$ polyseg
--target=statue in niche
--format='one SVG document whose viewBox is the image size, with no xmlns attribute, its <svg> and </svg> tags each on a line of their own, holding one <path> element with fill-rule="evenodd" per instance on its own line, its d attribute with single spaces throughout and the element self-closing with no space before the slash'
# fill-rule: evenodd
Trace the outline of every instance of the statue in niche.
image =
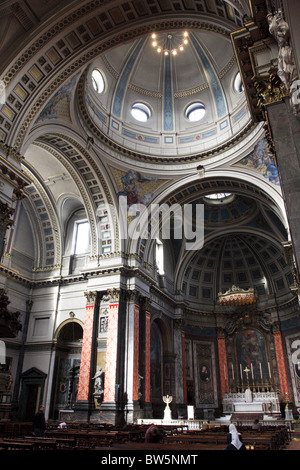
<svg viewBox="0 0 300 470">
<path fill-rule="evenodd" d="M 298 93 L 296 92 L 297 88 L 297 82 L 298 78 L 294 55 L 290 42 L 290 31 L 288 23 L 284 19 L 282 10 L 280 9 L 274 13 L 269 12 L 267 18 L 269 25 L 269 31 L 276 40 L 279 46 L 278 65 L 278 71 L 277 73 L 279 77 L 284 84 L 291 98 L 291 105 L 295 114 L 300 114 L 300 106 L 297 102 Z"/>
</svg>

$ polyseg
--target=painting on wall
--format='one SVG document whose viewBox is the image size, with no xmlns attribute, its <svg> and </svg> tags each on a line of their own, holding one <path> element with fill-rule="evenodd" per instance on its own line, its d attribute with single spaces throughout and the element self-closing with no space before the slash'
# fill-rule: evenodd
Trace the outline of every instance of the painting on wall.
<svg viewBox="0 0 300 470">
<path fill-rule="evenodd" d="M 247 384 L 247 375 L 245 371 L 246 367 L 248 370 L 248 378 L 250 384 L 263 384 L 268 383 L 270 378 L 269 369 L 269 364 L 267 360 L 265 341 L 264 337 L 258 330 L 252 329 L 248 329 L 240 331 L 236 338 L 236 346 L 237 358 L 239 366 L 239 371 L 241 382 Z"/>
<path fill-rule="evenodd" d="M 49 101 L 43 109 L 40 114 L 35 123 L 35 125 L 48 120 L 59 119 L 63 119 L 71 122 L 70 109 L 70 104 L 78 76 L 77 74 L 63 86 L 59 89 Z"/>
<path fill-rule="evenodd" d="M 237 165 L 238 166 L 246 167 L 259 173 L 267 179 L 271 183 L 280 186 L 279 175 L 274 156 L 268 151 L 266 140 L 265 138 L 262 138 L 255 147 L 252 153 L 247 156 L 240 161 Z"/>
</svg>

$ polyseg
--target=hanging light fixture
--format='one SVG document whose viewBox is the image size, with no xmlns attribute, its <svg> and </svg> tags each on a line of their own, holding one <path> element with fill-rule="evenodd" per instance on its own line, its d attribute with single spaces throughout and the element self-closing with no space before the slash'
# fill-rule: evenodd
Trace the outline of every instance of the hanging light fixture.
<svg viewBox="0 0 300 470">
<path fill-rule="evenodd" d="M 179 53 L 184 51 L 185 46 L 189 44 L 188 37 L 189 35 L 187 31 L 182 32 L 184 33 L 178 33 L 178 32 L 163 34 L 152 33 L 151 38 L 153 47 L 158 53 L 162 53 L 166 56 L 171 55 L 175 56 Z"/>
</svg>

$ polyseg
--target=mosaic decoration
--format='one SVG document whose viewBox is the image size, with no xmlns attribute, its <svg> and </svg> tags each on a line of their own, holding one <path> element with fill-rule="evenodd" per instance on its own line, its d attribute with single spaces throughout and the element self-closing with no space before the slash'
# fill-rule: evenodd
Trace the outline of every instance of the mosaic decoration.
<svg viewBox="0 0 300 470">
<path fill-rule="evenodd" d="M 150 177 L 130 169 L 127 173 L 112 167 L 110 167 L 111 172 L 115 180 L 117 186 L 118 196 L 127 196 L 127 201 L 128 207 L 134 204 L 142 204 L 146 206 L 150 201 L 155 193 L 167 180 L 160 180 L 156 177 Z"/>
<path fill-rule="evenodd" d="M 261 175 L 265 177 L 270 183 L 280 186 L 279 175 L 274 156 L 268 151 L 267 146 L 266 139 L 262 138 L 255 147 L 252 153 L 247 156 L 240 161 L 236 166 L 242 166 L 240 167 L 248 168 L 257 172 Z"/>
<path fill-rule="evenodd" d="M 43 109 L 35 123 L 36 124 L 46 121 L 56 119 L 61 119 L 66 120 L 71 122 L 70 109 L 70 104 L 78 76 L 78 74 L 73 77 L 64 85 L 58 90 Z"/>
</svg>

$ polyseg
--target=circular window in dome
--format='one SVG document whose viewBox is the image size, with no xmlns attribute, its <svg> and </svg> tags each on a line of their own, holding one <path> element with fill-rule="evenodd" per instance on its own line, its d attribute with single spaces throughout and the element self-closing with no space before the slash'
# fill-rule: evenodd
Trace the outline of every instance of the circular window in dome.
<svg viewBox="0 0 300 470">
<path fill-rule="evenodd" d="M 95 90 L 98 94 L 104 93 L 103 92 L 105 87 L 105 83 L 104 78 L 102 74 L 99 69 L 94 69 L 92 73 L 92 83 Z"/>
<path fill-rule="evenodd" d="M 230 193 L 225 193 L 221 192 L 219 193 L 215 193 L 207 195 L 206 195 L 204 199 L 208 202 L 210 202 L 216 204 L 221 204 L 230 202 L 234 199 L 234 195 Z"/>
<path fill-rule="evenodd" d="M 240 93 L 244 91 L 244 88 L 241 76 L 239 72 L 238 72 L 235 77 L 233 85 L 234 87 L 235 92 Z"/>
<path fill-rule="evenodd" d="M 205 107 L 201 102 L 196 102 L 191 104 L 186 108 L 185 115 L 188 120 L 192 122 L 196 122 L 201 120 L 204 116 L 206 112 Z"/>
<path fill-rule="evenodd" d="M 137 120 L 141 122 L 146 122 L 151 116 L 151 111 L 149 107 L 143 103 L 139 102 L 137 103 L 136 103 L 132 106 L 131 111 L 132 116 Z"/>
</svg>

